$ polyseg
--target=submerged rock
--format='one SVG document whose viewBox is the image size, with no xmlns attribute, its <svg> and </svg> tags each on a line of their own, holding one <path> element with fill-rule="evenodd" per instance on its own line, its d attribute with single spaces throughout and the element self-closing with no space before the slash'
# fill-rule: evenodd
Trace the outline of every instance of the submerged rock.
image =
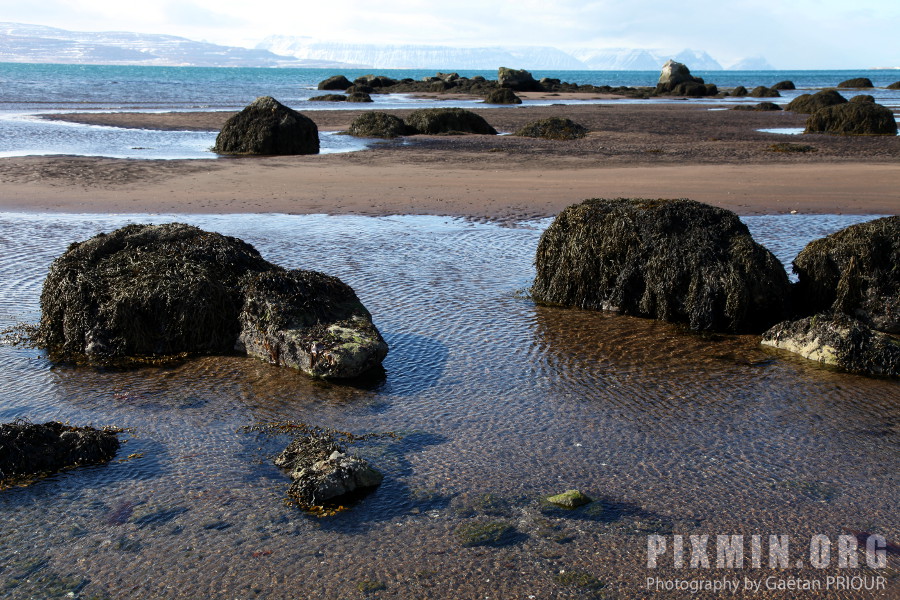
<svg viewBox="0 0 900 600">
<path fill-rule="evenodd" d="M 807 118 L 806 127 L 804 133 L 828 133 L 842 135 L 896 135 L 898 131 L 897 123 L 892 110 L 873 102 L 857 101 L 818 109 Z"/>
<path fill-rule="evenodd" d="M 459 108 L 434 108 L 432 109 L 420 109 L 412 112 L 405 120 L 406 124 L 417 133 L 430 135 L 454 133 L 466 133 L 496 135 L 497 131 L 486 122 L 484 118 L 473 112 Z"/>
<path fill-rule="evenodd" d="M 0 480 L 51 474 L 69 467 L 107 462 L 114 457 L 120 446 L 116 433 L 110 430 L 90 427 L 76 427 L 57 422 L 48 422 L 44 424 L 34 424 L 22 421 L 0 424 Z"/>
<path fill-rule="evenodd" d="M 368 137 L 389 139 L 402 136 L 407 135 L 410 131 L 407 125 L 399 117 L 383 112 L 372 111 L 364 113 L 353 120 L 349 128 L 348 133 L 353 136 L 358 137 Z"/>
<path fill-rule="evenodd" d="M 686 323 L 691 329 L 731 332 L 760 332 L 786 317 L 790 289 L 786 272 L 774 255 L 752 239 L 747 228 L 734 213 L 686 199 L 670 200 L 620 199 L 589 199 L 562 211 L 541 237 L 536 254 L 536 278 L 531 292 L 534 299 L 542 303 L 612 311 L 632 315 Z"/>
<path fill-rule="evenodd" d="M 539 82 L 535 80 L 530 72 L 526 70 L 518 70 L 505 67 L 498 68 L 498 77 L 497 82 L 500 87 L 510 88 L 511 90 L 523 92 L 532 91 L 542 91 L 543 88 Z"/>
<path fill-rule="evenodd" d="M 783 349 L 824 365 L 830 365 L 861 374 L 900 377 L 900 340 L 887 334 L 875 331 L 860 321 L 839 313 L 825 313 L 794 321 L 785 321 L 765 332 L 761 341 L 763 345 Z"/>
<path fill-rule="evenodd" d="M 588 131 L 583 125 L 578 124 L 567 118 L 553 117 L 531 122 L 525 125 L 515 132 L 516 136 L 539 138 L 554 140 L 570 140 L 583 138 L 587 135 Z"/>
<path fill-rule="evenodd" d="M 823 90 L 812 94 L 801 94 L 788 103 L 785 110 L 798 113 L 809 114 L 813 113 L 821 108 L 846 103 L 848 100 L 835 90 Z"/>
<path fill-rule="evenodd" d="M 484 102 L 490 104 L 500 104 L 504 105 L 517 104 L 521 104 L 522 100 L 514 93 L 512 89 L 503 87 L 492 90 L 486 95 Z"/>
<path fill-rule="evenodd" d="M 217 137 L 213 151 L 222 154 L 257 155 L 284 155 L 317 154 L 319 150 L 318 128 L 313 121 L 301 114 L 283 105 L 271 97 L 260 97 L 226 122 Z"/>
<path fill-rule="evenodd" d="M 869 78 L 863 77 L 853 78 L 842 82 L 838 84 L 837 88 L 853 88 L 858 89 L 869 88 L 873 88 L 874 86 L 872 82 Z"/>
<path fill-rule="evenodd" d="M 261 273 L 250 279 L 245 289 L 243 309 L 240 314 L 241 329 L 237 347 L 250 355 L 277 365 L 293 367 L 315 377 L 336 378 L 352 378 L 380 365 L 389 348 L 372 322 L 370 315 L 350 287 L 337 278 L 312 271 L 297 270 L 287 271 L 278 270 Z"/>
<path fill-rule="evenodd" d="M 569 490 L 562 493 L 547 497 L 546 501 L 559 507 L 571 510 L 590 503 L 593 500 L 578 490 Z"/>
</svg>

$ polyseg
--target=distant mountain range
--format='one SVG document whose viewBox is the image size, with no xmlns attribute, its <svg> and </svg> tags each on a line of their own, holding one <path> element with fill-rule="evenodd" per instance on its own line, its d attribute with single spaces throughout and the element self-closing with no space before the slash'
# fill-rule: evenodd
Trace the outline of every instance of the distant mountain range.
<svg viewBox="0 0 900 600">
<path fill-rule="evenodd" d="M 449 46 L 423 45 L 385 45 L 333 42 L 293 36 L 268 36 L 253 49 L 211 44 L 174 36 L 120 32 L 76 32 L 36 25 L 0 23 L 0 62 L 230 67 L 381 68 L 492 70 L 502 66 L 517 68 L 548 70 L 658 70 L 666 60 L 673 58 L 698 71 L 723 69 L 722 65 L 704 51 L 686 50 L 669 54 L 658 50 L 617 48 L 611 49 L 583 48 L 566 50 L 545 46 L 460 48 Z M 761 57 L 753 57 L 738 62 L 729 68 L 764 70 L 773 68 Z"/>
</svg>

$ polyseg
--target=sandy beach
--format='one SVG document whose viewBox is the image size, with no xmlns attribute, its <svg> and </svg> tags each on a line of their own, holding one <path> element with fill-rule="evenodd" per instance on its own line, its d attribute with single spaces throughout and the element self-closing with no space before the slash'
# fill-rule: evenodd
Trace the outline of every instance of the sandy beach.
<svg viewBox="0 0 900 600">
<path fill-rule="evenodd" d="M 511 133 L 526 122 L 551 116 L 569 117 L 592 131 L 582 140 L 559 142 L 511 136 L 417 136 L 376 144 L 364 151 L 329 155 L 170 161 L 51 156 L 0 159 L 0 210 L 117 213 L 176 213 L 418 214 L 449 215 L 506 222 L 551 216 L 568 205 L 590 197 L 686 197 L 747 214 L 787 213 L 897 214 L 900 210 L 900 137 L 851 137 L 765 133 L 758 129 L 803 127 L 805 114 L 716 110 L 701 104 L 623 103 L 480 109 L 480 113 L 501 133 Z M 232 113 L 218 112 L 64 114 L 53 117 L 83 123 L 152 129 L 217 130 Z M 307 111 L 322 131 L 343 131 L 362 110 Z M 809 152 L 775 152 L 770 147 L 782 141 L 810 146 Z"/>
</svg>

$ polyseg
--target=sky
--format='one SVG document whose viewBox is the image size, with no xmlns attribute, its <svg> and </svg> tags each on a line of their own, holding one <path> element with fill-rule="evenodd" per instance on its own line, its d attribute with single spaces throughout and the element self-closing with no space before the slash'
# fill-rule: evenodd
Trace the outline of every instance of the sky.
<svg viewBox="0 0 900 600">
<path fill-rule="evenodd" d="M 745 57 L 761 56 L 778 69 L 820 69 L 900 67 L 900 0 L 795 0 L 768 2 L 737 0 L 459 0 L 436 2 L 432 0 L 334 0 L 270 0 L 258 6 L 243 0 L 44 0 L 40 2 L 0 0 L 0 21 L 45 25 L 80 31 L 126 31 L 174 35 L 221 44 L 252 47 L 268 35 L 306 36 L 329 41 L 467 46 L 526 45 L 572 48 L 642 48 L 675 51 L 687 48 L 706 51 L 725 66 Z"/>
</svg>

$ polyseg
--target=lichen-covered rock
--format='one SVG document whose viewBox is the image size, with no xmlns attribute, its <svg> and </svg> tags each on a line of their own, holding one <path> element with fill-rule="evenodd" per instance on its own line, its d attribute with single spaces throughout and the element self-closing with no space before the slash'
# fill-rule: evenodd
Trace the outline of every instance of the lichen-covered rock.
<svg viewBox="0 0 900 600">
<path fill-rule="evenodd" d="M 284 155 L 315 154 L 319 152 L 318 128 L 312 120 L 280 103 L 272 97 L 260 97 L 226 122 L 217 137 L 213 151 L 222 154 L 253 155 Z"/>
<path fill-rule="evenodd" d="M 497 81 L 499 86 L 509 88 L 515 91 L 525 92 L 530 91 L 542 91 L 543 88 L 539 82 L 535 80 L 530 72 L 526 70 L 518 70 L 505 67 L 498 68 L 498 77 Z"/>
<path fill-rule="evenodd" d="M 383 475 L 372 467 L 363 459 L 346 453 L 328 433 L 314 431 L 298 435 L 274 460 L 276 465 L 287 470 L 292 481 L 288 494 L 302 508 L 308 509 L 336 499 L 356 491 L 377 487 L 383 481 Z"/>
<path fill-rule="evenodd" d="M 573 489 L 565 492 L 547 497 L 545 501 L 562 508 L 571 510 L 590 503 L 592 499 L 578 490 Z"/>
<path fill-rule="evenodd" d="M 807 119 L 804 133 L 826 133 L 842 135 L 896 135 L 898 131 L 897 123 L 892 110 L 873 102 L 848 102 L 843 104 L 822 108 L 811 114 Z"/>
<path fill-rule="evenodd" d="M 335 75 L 319 83 L 317 87 L 318 90 L 335 90 L 344 91 L 352 85 L 350 81 L 343 75 Z"/>
<path fill-rule="evenodd" d="M 555 117 L 544 119 L 528 123 L 515 132 L 516 136 L 539 138 L 554 140 L 571 140 L 583 138 L 587 135 L 588 131 L 584 126 L 578 124 L 567 118 Z"/>
<path fill-rule="evenodd" d="M 298 369 L 314 377 L 333 378 L 351 378 L 359 376 L 381 364 L 388 351 L 387 345 L 372 322 L 370 315 L 350 287 L 337 278 L 313 271 L 296 270 L 288 271 L 279 270 L 261 273 L 250 279 L 245 289 L 244 304 L 240 314 L 241 331 L 238 340 L 238 348 L 250 355 L 272 363 Z"/>
<path fill-rule="evenodd" d="M 516 104 L 521 104 L 522 100 L 514 93 L 512 89 L 503 87 L 492 90 L 486 95 L 484 102 L 490 104 L 501 104 L 505 105 Z"/>
<path fill-rule="evenodd" d="M 777 89 L 771 88 L 764 86 L 756 86 L 748 95 L 751 97 L 761 98 L 764 97 L 780 97 L 781 95 Z"/>
<path fill-rule="evenodd" d="M 409 134 L 409 129 L 402 119 L 396 116 L 383 112 L 374 111 L 364 113 L 356 118 L 352 121 L 348 131 L 350 135 L 357 137 L 368 137 L 389 139 L 402 136 Z"/>
<path fill-rule="evenodd" d="M 846 103 L 848 100 L 835 90 L 823 90 L 812 94 L 801 94 L 788 103 L 786 110 L 798 113 L 806 114 L 810 114 L 824 107 Z"/>
<path fill-rule="evenodd" d="M 790 80 L 786 80 L 777 83 L 772 86 L 772 89 L 779 90 L 795 90 L 796 88 L 794 83 Z"/>
<path fill-rule="evenodd" d="M 857 320 L 839 313 L 832 314 L 824 313 L 794 321 L 787 321 L 780 323 L 764 333 L 761 341 L 763 345 L 783 349 L 824 365 L 834 366 L 859 374 L 900 377 L 900 339 L 874 330 Z"/>
<path fill-rule="evenodd" d="M 758 332 L 785 318 L 790 288 L 786 272 L 774 255 L 752 239 L 747 228 L 734 213 L 686 199 L 674 200 L 620 199 L 589 199 L 562 211 L 541 237 L 536 256 L 537 275 L 531 291 L 533 299 L 541 303 L 605 310 L 687 324 L 691 329 L 731 332 Z"/>
<path fill-rule="evenodd" d="M 107 462 L 114 457 L 120 445 L 115 432 L 111 430 L 72 426 L 58 422 L 48 422 L 44 424 L 33 424 L 23 420 L 10 423 L 0 424 L 0 482 L 12 479 L 51 474 L 70 467 Z"/>
<path fill-rule="evenodd" d="M 433 108 L 413 111 L 405 120 L 406 124 L 417 133 L 431 135 L 453 133 L 466 133 L 496 135 L 497 131 L 487 123 L 485 119 L 476 113 L 460 108 Z"/>
<path fill-rule="evenodd" d="M 853 78 L 842 82 L 838 84 L 837 88 L 853 88 L 857 89 L 870 88 L 874 87 L 872 82 L 869 78 L 861 77 L 859 78 Z"/>
<path fill-rule="evenodd" d="M 798 277 L 795 295 L 796 309 L 804 315 L 827 311 L 840 312 L 854 317 L 879 330 L 900 334 L 900 242 L 900 216 L 892 216 L 850 226 L 828 236 L 809 243 L 793 261 L 793 268 Z"/>
</svg>

